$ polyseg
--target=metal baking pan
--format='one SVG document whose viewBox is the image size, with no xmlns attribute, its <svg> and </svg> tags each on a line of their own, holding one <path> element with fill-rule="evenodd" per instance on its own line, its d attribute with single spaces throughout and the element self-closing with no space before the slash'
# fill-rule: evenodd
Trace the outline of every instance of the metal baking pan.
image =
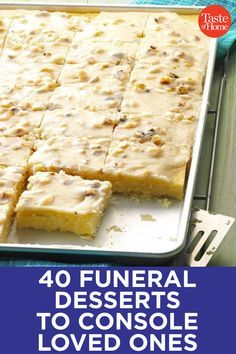
<svg viewBox="0 0 236 354">
<path fill-rule="evenodd" d="M 208 106 L 208 101 L 213 75 L 217 42 L 211 38 L 210 43 L 208 63 L 199 120 L 197 126 L 191 162 L 184 200 L 180 202 L 175 201 L 168 208 L 164 207 L 156 200 L 147 200 L 139 201 L 126 196 L 114 195 L 95 239 L 90 241 L 82 239 L 75 235 L 68 233 L 49 232 L 28 230 L 16 231 L 14 223 L 6 244 L 0 244 L 0 251 L 10 253 L 16 252 L 25 253 L 72 255 L 80 257 L 89 256 L 87 259 L 93 258 L 100 259 L 107 257 L 114 259 L 138 259 L 145 261 L 152 259 L 161 261 L 172 258 L 182 250 L 185 245 L 189 222 L 194 189 Z M 0 9 L 18 9 L 78 12 L 121 11 L 144 11 L 149 12 L 174 11 L 181 14 L 198 14 L 202 7 L 189 7 L 141 6 L 84 5 L 68 4 L 53 5 L 39 4 L 15 4 L 1 4 Z"/>
</svg>

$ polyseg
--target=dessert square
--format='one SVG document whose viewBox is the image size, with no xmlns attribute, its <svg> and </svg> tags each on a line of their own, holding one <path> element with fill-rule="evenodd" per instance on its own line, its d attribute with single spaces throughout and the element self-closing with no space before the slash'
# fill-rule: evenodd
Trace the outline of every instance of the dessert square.
<svg viewBox="0 0 236 354">
<path fill-rule="evenodd" d="M 112 133 L 114 128 L 117 123 L 118 118 L 117 113 L 113 112 L 106 111 L 102 112 L 92 112 L 87 110 L 77 109 L 74 110 L 70 109 L 58 109 L 60 110 L 47 111 L 43 119 L 42 123 L 40 127 L 40 135 L 42 139 L 46 139 L 52 136 L 62 136 L 75 137 L 82 138 L 80 137 L 96 138 L 100 137 L 112 139 Z"/>
<path fill-rule="evenodd" d="M 205 71 L 208 58 L 208 51 L 206 47 L 200 48 L 196 46 L 192 45 L 184 44 L 181 46 L 171 44 L 167 46 L 156 41 L 150 40 L 151 41 L 144 40 L 146 41 L 142 41 L 137 50 L 136 63 L 144 63 L 152 65 L 168 66 L 170 70 L 179 69 L 183 68 L 188 71 L 189 67 L 192 70 L 197 69 L 197 70 L 201 69 Z"/>
<path fill-rule="evenodd" d="M 186 68 L 177 68 L 173 65 L 174 66 L 165 66 L 160 64 L 154 65 L 143 63 L 138 63 L 133 70 L 130 77 L 128 88 L 131 88 L 138 92 L 148 92 L 151 90 L 156 90 L 161 93 L 172 93 L 179 96 L 193 94 L 198 95 L 202 94 L 205 71 L 198 69 L 192 70 L 190 67 L 186 72 Z"/>
<path fill-rule="evenodd" d="M 75 32 L 79 27 L 79 17 L 65 12 L 58 12 L 38 11 L 26 10 L 21 12 L 21 15 L 16 17 L 13 21 L 10 28 L 9 35 L 10 37 L 14 37 L 23 42 L 30 44 L 37 44 L 41 42 L 47 43 L 48 42 L 60 42 L 61 39 L 66 39 L 65 44 L 71 41 Z"/>
<path fill-rule="evenodd" d="M 147 90 L 139 87 L 135 88 L 132 87 L 127 89 L 124 96 L 121 107 L 123 113 L 136 113 L 148 115 L 160 115 L 161 113 L 164 115 L 171 113 L 178 113 L 190 116 L 197 116 L 200 109 L 201 101 L 201 96 L 197 95 L 193 95 L 190 90 L 190 94 L 181 94 L 177 95 L 171 92 L 161 92 L 156 89 L 149 89 Z"/>
<path fill-rule="evenodd" d="M 42 111 L 48 109 L 50 99 L 54 91 L 54 87 L 49 84 L 47 85 L 35 88 L 30 86 L 26 86 L 17 88 L 11 90 L 0 87 L 0 110 L 8 109 L 11 110 L 20 109 L 18 110 L 35 111 Z"/>
<path fill-rule="evenodd" d="M 79 65 L 75 64 L 66 64 L 63 68 L 61 74 L 59 78 L 59 83 L 62 85 L 68 85 L 79 84 L 86 85 L 90 86 L 99 85 L 105 88 L 110 85 L 113 86 L 122 86 L 125 88 L 129 79 L 132 67 L 128 64 L 120 65 L 113 65 L 107 62 L 98 63 L 91 65 L 88 64 L 84 66 Z"/>
<path fill-rule="evenodd" d="M 93 42 L 110 42 L 115 41 L 135 43 L 139 43 L 143 35 L 144 27 L 135 27 L 130 24 L 108 24 L 106 25 L 102 23 L 95 23 L 91 22 L 77 32 L 74 38 L 74 43 L 79 42 L 85 41 L 89 40 Z"/>
<path fill-rule="evenodd" d="M 22 64 L 10 62 L 11 63 L 0 62 L 0 68 L 1 86 L 6 87 L 18 88 L 26 86 L 31 86 L 36 87 L 43 86 L 50 83 L 55 85 L 61 71 L 61 66 L 49 64 L 38 64 L 36 65 L 31 63 L 29 64 Z"/>
<path fill-rule="evenodd" d="M 56 230 L 62 232 L 72 232 L 80 236 L 89 237 L 94 236 L 101 221 L 103 213 L 107 206 L 111 195 L 111 184 L 108 182 L 103 182 L 96 180 L 85 180 L 77 176 L 70 176 L 61 171 L 60 173 L 42 172 L 38 172 L 34 175 L 30 177 L 27 189 L 21 196 L 16 208 L 17 213 L 16 220 L 16 224 L 18 228 L 29 228 L 40 229 L 49 231 Z"/>
<path fill-rule="evenodd" d="M 100 179 L 102 175 L 103 169 L 111 140 L 106 138 L 76 138 L 60 136 L 50 137 L 48 140 L 39 140 L 35 142 L 35 151 L 30 158 L 28 164 L 31 172 L 42 171 L 53 171 L 57 172 L 63 170 L 67 173 L 73 175 L 78 175 L 84 178 L 93 179 Z"/>
<path fill-rule="evenodd" d="M 26 168 L 29 157 L 31 153 L 31 143 L 26 141 L 22 138 L 18 137 L 5 137 L 1 136 L 0 139 L 0 152 L 1 150 L 0 159 L 0 166 L 17 166 Z"/>
<path fill-rule="evenodd" d="M 167 143 L 169 144 L 182 145 L 190 147 L 192 146 L 195 134 L 197 117 L 195 116 L 189 116 L 176 113 L 168 116 L 147 115 L 135 114 L 137 115 L 128 114 L 124 114 L 120 116 L 119 122 L 113 133 L 113 139 L 126 140 L 129 138 L 133 138 L 142 144 L 142 143 L 151 141 L 161 146 Z"/>
<path fill-rule="evenodd" d="M 208 47 L 209 43 L 209 38 L 203 34 L 200 30 L 189 30 L 189 28 L 179 26 L 175 26 L 171 25 L 163 29 L 163 25 L 159 25 L 156 27 L 146 27 L 144 31 L 143 40 L 141 40 L 141 43 L 146 42 L 152 42 L 154 46 L 159 44 L 169 46 L 175 45 L 180 47 L 187 46 L 194 46 L 201 49 Z"/>
<path fill-rule="evenodd" d="M 106 161 L 104 171 L 104 179 L 109 180 L 112 184 L 113 191 L 126 194 L 136 194 L 145 197 L 169 197 L 179 199 L 183 198 L 185 180 L 187 167 L 190 157 L 190 148 L 166 143 L 162 144 L 158 144 L 153 141 L 149 141 L 141 143 L 136 139 L 132 138 L 125 139 L 117 139 L 112 141 Z"/>
<path fill-rule="evenodd" d="M 140 12 L 104 12 L 102 11 L 94 18 L 93 23 L 99 23 L 105 25 L 105 26 L 110 25 L 118 25 L 120 26 L 125 25 L 129 25 L 133 27 L 144 27 L 146 24 L 149 14 L 150 13 Z"/>
<path fill-rule="evenodd" d="M 32 111 L 44 111 L 48 109 L 50 100 L 54 92 L 55 87 L 53 87 L 50 84 L 43 86 L 36 89 L 31 89 L 31 93 L 30 90 L 30 86 L 24 88 L 23 91 L 25 94 L 23 99 L 18 99 L 18 97 L 16 101 L 17 103 L 17 107 L 18 107 L 23 110 Z"/>
<path fill-rule="evenodd" d="M 8 137 L 21 137 L 34 138 L 37 133 L 37 128 L 39 128 L 40 124 L 45 113 L 40 111 L 32 112 L 25 111 L 15 108 L 11 109 L 6 109 L 0 110 L 0 135 Z"/>
<path fill-rule="evenodd" d="M 147 20 L 146 25 L 146 29 L 153 28 L 163 30 L 166 28 L 171 27 L 179 27 L 190 30 L 189 29 L 190 25 L 192 30 L 199 30 L 198 24 L 196 20 L 197 16 L 196 15 L 190 16 L 180 15 L 174 12 L 161 12 L 157 13 L 150 13 Z"/>
<path fill-rule="evenodd" d="M 21 64 L 19 65 L 19 69 L 17 73 L 16 84 L 19 85 L 28 86 L 39 87 L 50 84 L 51 86 L 55 85 L 56 88 L 57 84 L 57 81 L 62 69 L 62 67 L 58 65 L 48 64 L 43 64 L 39 63 L 36 65 L 31 63 L 29 64 Z"/>
<path fill-rule="evenodd" d="M 111 42 L 99 42 L 83 41 L 85 42 L 72 43 L 68 52 L 66 59 L 66 64 L 79 64 L 83 66 L 88 65 L 92 65 L 98 63 L 105 62 L 109 63 L 113 65 L 117 65 L 130 64 L 132 67 L 134 64 L 136 51 L 138 47 L 138 43 L 130 43 L 115 41 Z"/>
<path fill-rule="evenodd" d="M 12 37 L 8 36 L 4 45 L 3 50 L 1 54 L 0 62 L 26 63 L 49 63 L 59 65 L 63 65 L 69 48 L 69 46 L 64 44 L 58 43 L 45 43 L 37 40 L 35 44 L 29 44 L 25 42 L 21 42 L 13 35 Z"/>
<path fill-rule="evenodd" d="M 110 85 L 106 86 L 100 85 L 99 82 L 89 86 L 81 85 L 61 86 L 55 89 L 49 102 L 49 110 L 61 109 L 65 108 L 74 109 L 82 108 L 80 109 L 88 109 L 92 111 L 103 111 L 120 108 L 121 103 L 124 95 L 125 90 L 124 86 Z"/>
<path fill-rule="evenodd" d="M 22 63 L 28 62 L 35 62 L 40 63 L 45 62 L 59 65 L 63 64 L 68 51 L 69 46 L 72 41 L 76 31 L 79 27 L 80 17 L 71 15 L 71 14 L 60 12 L 34 11 L 21 11 L 20 16 L 17 16 L 13 21 L 6 39 L 1 57 L 1 61 L 10 61 Z"/>
<path fill-rule="evenodd" d="M 15 167 L 11 166 L 11 167 L 0 168 L 0 243 L 6 242 L 12 220 L 13 215 L 15 206 L 19 196 L 23 189 L 25 181 L 25 171 L 19 167 Z"/>
</svg>

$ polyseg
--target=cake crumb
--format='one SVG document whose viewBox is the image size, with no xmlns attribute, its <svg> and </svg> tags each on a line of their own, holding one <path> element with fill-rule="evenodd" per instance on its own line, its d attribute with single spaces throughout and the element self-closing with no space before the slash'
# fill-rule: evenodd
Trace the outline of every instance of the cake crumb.
<svg viewBox="0 0 236 354">
<path fill-rule="evenodd" d="M 143 222 L 144 221 L 148 221 L 155 222 L 156 220 L 152 215 L 148 214 L 141 214 L 140 216 Z"/>
<path fill-rule="evenodd" d="M 161 207 L 166 208 L 170 207 L 173 203 L 173 200 L 172 200 L 168 198 L 158 198 L 158 201 Z"/>
<path fill-rule="evenodd" d="M 119 227 L 116 225 L 112 225 L 112 226 L 106 229 L 106 230 L 108 233 L 112 231 L 117 232 L 123 232 L 123 230 Z"/>
</svg>

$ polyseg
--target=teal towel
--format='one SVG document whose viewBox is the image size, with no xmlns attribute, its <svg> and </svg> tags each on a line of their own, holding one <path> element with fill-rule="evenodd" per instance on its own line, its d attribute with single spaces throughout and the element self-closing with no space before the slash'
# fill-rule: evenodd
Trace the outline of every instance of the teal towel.
<svg viewBox="0 0 236 354">
<path fill-rule="evenodd" d="M 131 3 L 141 5 L 163 5 L 188 6 L 202 6 L 206 7 L 206 6 L 214 4 L 218 4 L 223 6 L 227 8 L 231 15 L 232 21 L 231 29 L 227 33 L 227 34 L 218 39 L 218 45 L 217 56 L 220 57 L 224 56 L 228 50 L 233 44 L 236 40 L 236 1 L 234 0 L 208 1 L 210 0 L 133 0 Z"/>
</svg>

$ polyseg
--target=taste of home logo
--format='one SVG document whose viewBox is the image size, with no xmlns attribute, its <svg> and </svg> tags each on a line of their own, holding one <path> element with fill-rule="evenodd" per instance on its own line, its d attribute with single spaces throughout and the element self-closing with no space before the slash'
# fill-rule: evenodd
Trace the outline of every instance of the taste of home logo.
<svg viewBox="0 0 236 354">
<path fill-rule="evenodd" d="M 216 5 L 210 5 L 201 11 L 198 21 L 199 22 L 199 26 L 202 32 L 206 35 L 210 37 L 217 38 L 222 36 L 227 33 L 230 28 L 231 22 L 231 18 L 230 14 L 227 9 L 222 6 Z"/>
</svg>

